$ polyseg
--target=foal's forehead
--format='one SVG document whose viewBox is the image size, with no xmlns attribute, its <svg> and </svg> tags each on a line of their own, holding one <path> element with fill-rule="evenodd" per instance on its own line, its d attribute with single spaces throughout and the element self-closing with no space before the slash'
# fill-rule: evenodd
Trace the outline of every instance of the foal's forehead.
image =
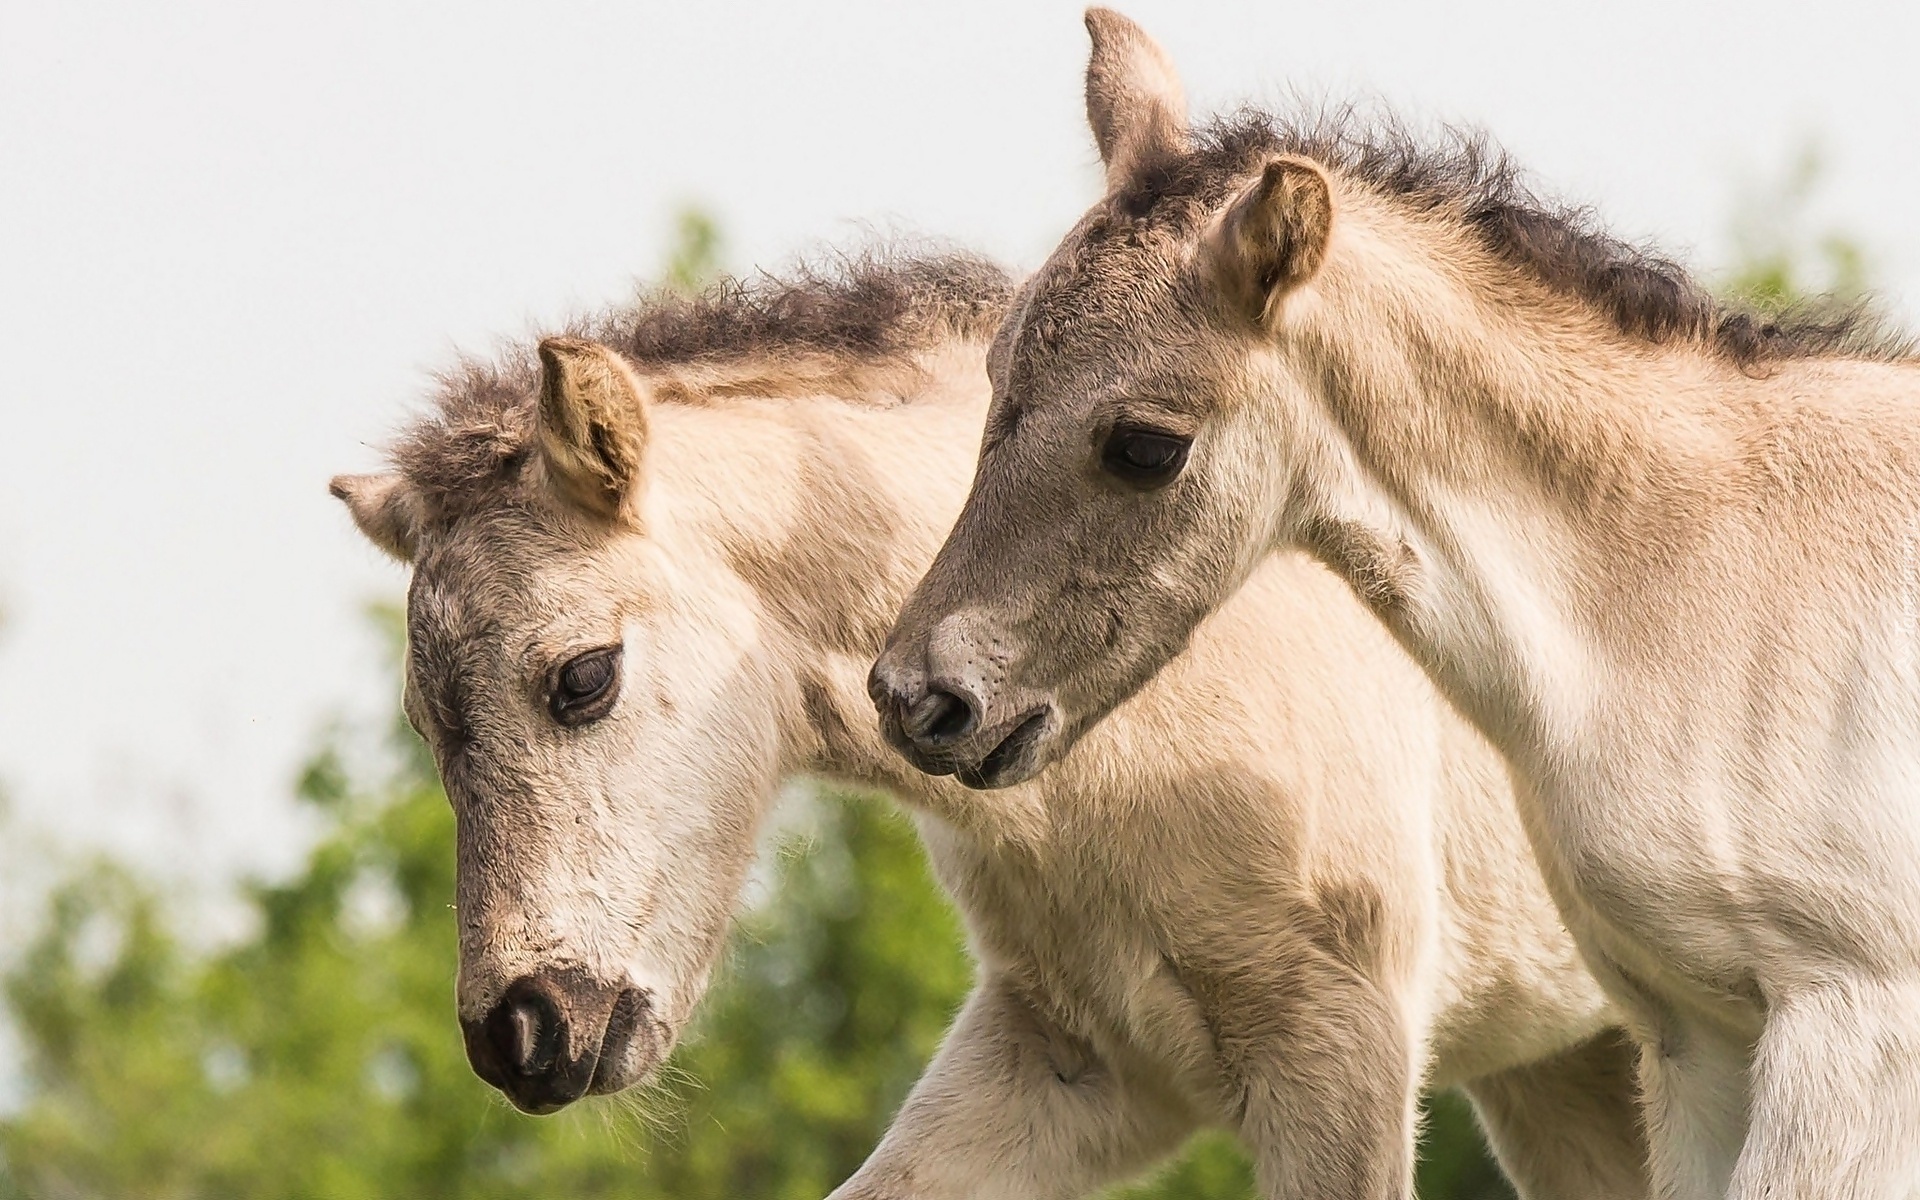
<svg viewBox="0 0 1920 1200">
<path fill-rule="evenodd" d="M 1155 357 L 1155 344 L 1182 336 L 1175 322 L 1184 305 L 1186 254 L 1180 230 L 1164 225 L 1115 221 L 1097 212 L 1082 222 L 1033 278 L 1015 311 L 1006 361 L 1009 391 L 1044 382 L 1049 393 L 1070 381 L 1079 392 L 1133 372 Z"/>
<path fill-rule="evenodd" d="M 426 679 L 469 668 L 496 650 L 506 629 L 503 619 L 511 610 L 506 597 L 464 575 L 449 576 L 417 570 L 407 598 L 408 654 L 416 674 Z"/>
<path fill-rule="evenodd" d="M 1105 210 L 1095 210 L 1070 233 L 1035 276 L 1032 299 L 1050 311 L 1072 310 L 1088 317 L 1133 306 L 1143 298 L 1142 291 L 1164 290 L 1185 258 L 1185 236 L 1178 227 L 1168 223 L 1115 217 Z"/>
<path fill-rule="evenodd" d="M 564 574 L 570 557 L 578 551 L 559 538 L 530 524 L 493 521 L 453 528 L 434 540 L 415 563 L 408 595 L 409 637 L 444 647 L 498 637 L 544 606 L 540 599 L 552 578 Z"/>
<path fill-rule="evenodd" d="M 1110 204 L 1092 213 L 1073 230 L 1037 275 L 1038 294 L 1050 308 L 1069 307 L 1090 315 L 1102 312 L 1123 312 L 1151 302 L 1176 284 L 1192 254 L 1193 235 L 1184 222 L 1117 215 Z"/>
</svg>

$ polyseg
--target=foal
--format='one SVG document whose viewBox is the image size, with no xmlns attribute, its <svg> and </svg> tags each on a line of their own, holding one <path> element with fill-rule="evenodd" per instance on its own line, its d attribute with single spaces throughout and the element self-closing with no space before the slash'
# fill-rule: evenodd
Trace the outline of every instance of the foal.
<svg viewBox="0 0 1920 1200">
<path fill-rule="evenodd" d="M 836 1195 L 852 1200 L 1073 1197 L 1151 1164 L 1203 1124 L 1234 1128 L 1257 1157 L 1268 1196 L 1407 1197 L 1421 1085 L 1463 1086 L 1525 1194 L 1581 1200 L 1645 1195 L 1628 1045 L 1574 951 L 1531 862 L 1500 763 L 1330 573 L 1297 555 L 1270 562 L 1194 638 L 1193 650 L 1041 781 L 983 794 L 909 770 L 863 719 L 866 666 L 960 506 L 988 400 L 984 344 L 1010 289 L 996 269 L 956 260 L 872 265 L 847 278 L 630 311 L 541 347 L 539 362 L 469 370 L 399 446 L 396 472 L 334 482 L 368 536 L 412 564 L 406 710 L 435 753 L 457 816 L 461 1017 L 474 1069 L 530 1112 L 639 1082 L 666 1056 L 707 985 L 764 814 L 786 779 L 803 772 L 892 789 L 916 815 L 936 873 L 964 910 L 981 974 L 945 1043 L 868 1164 Z"/>
<path fill-rule="evenodd" d="M 1109 188 L 1018 297 L 991 355 L 995 395 L 970 500 L 904 613 L 872 680 L 889 736 L 920 765 L 987 787 L 1027 780 L 1177 654 L 1192 630 L 1272 553 L 1304 547 L 1342 576 L 1516 768 L 1524 822 L 1564 916 L 1638 1035 L 1655 1179 L 1664 1196 L 1818 1200 L 1920 1197 L 1920 366 L 1899 347 L 1875 342 L 1849 323 L 1765 325 L 1721 310 L 1681 273 L 1530 199 L 1500 156 L 1477 140 L 1437 150 L 1342 119 L 1294 125 L 1252 113 L 1190 132 L 1178 82 L 1158 47 L 1122 16 L 1094 9 L 1087 101 Z"/>
</svg>

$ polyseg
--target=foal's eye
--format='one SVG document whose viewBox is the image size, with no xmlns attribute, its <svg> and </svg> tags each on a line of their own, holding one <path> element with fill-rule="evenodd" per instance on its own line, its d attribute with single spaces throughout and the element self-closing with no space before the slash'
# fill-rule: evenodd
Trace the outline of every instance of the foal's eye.
<svg viewBox="0 0 1920 1200">
<path fill-rule="evenodd" d="M 1111 431 L 1101 451 L 1101 465 L 1108 473 L 1137 486 L 1151 488 L 1171 482 L 1182 470 L 1187 460 L 1192 438 L 1160 430 L 1120 424 Z"/>
<path fill-rule="evenodd" d="M 557 672 L 549 699 L 550 712 L 556 721 L 566 726 L 579 726 L 606 715 L 617 697 L 621 647 L 616 645 L 587 651 L 567 661 Z"/>
</svg>

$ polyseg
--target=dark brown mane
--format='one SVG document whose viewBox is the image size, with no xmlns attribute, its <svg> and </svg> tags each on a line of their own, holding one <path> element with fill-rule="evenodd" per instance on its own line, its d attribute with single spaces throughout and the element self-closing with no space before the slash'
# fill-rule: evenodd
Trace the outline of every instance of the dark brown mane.
<svg viewBox="0 0 1920 1200">
<path fill-rule="evenodd" d="M 697 296 L 657 295 L 584 326 L 584 334 L 616 348 L 643 367 L 797 352 L 870 360 L 910 352 L 947 335 L 989 337 L 1002 316 L 1013 286 L 1009 274 L 995 263 L 968 254 L 904 255 L 875 252 L 831 258 L 824 267 L 808 263 L 787 274 L 723 279 Z"/>
<path fill-rule="evenodd" d="M 1193 221 L 1224 203 L 1226 191 L 1272 154 L 1301 154 L 1420 211 L 1446 211 L 1465 223 L 1495 255 L 1557 291 L 1579 298 L 1629 335 L 1657 343 L 1694 339 L 1745 369 L 1780 359 L 1834 356 L 1896 359 L 1912 353 L 1909 341 L 1890 335 L 1865 305 L 1815 301 L 1770 316 L 1720 302 L 1682 267 L 1651 249 L 1627 243 L 1602 229 L 1591 210 L 1547 202 L 1530 189 L 1522 171 L 1501 148 L 1482 132 L 1449 128 L 1433 139 L 1421 139 L 1394 117 L 1370 117 L 1346 107 L 1288 119 L 1248 108 L 1194 130 L 1190 152 L 1151 162 L 1115 201 L 1119 211 L 1136 219 Z"/>
<path fill-rule="evenodd" d="M 1006 271 L 986 259 L 963 253 L 914 253 L 877 250 L 831 257 L 784 274 L 724 279 L 695 297 L 657 291 L 628 306 L 574 322 L 567 331 L 616 348 L 642 370 L 808 355 L 865 363 L 896 359 L 951 336 L 989 337 L 1008 304 L 1013 282 Z M 433 512 L 456 512 L 517 474 L 533 435 L 537 369 L 532 345 L 523 342 L 490 359 L 468 357 L 442 376 L 433 410 L 405 431 L 394 447 L 392 459 Z"/>
</svg>

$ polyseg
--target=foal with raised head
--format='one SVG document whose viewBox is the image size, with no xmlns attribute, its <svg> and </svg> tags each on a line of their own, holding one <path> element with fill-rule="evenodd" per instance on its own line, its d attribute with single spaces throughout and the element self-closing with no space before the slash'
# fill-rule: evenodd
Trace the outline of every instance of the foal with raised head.
<svg viewBox="0 0 1920 1200">
<path fill-rule="evenodd" d="M 846 1200 L 1018 1200 L 1076 1196 L 1159 1159 L 1201 1124 L 1234 1128 L 1257 1157 L 1271 1197 L 1406 1198 L 1420 1086 L 1461 1086 L 1472 1096 L 1502 1160 L 1527 1196 L 1623 1200 L 1646 1194 L 1627 1044 L 1574 951 L 1530 858 L 1500 762 L 1334 577 L 1300 555 L 1269 563 L 1195 636 L 1192 651 L 1042 781 L 985 794 L 909 770 L 864 720 L 867 664 L 960 506 L 987 406 L 985 343 L 1010 290 L 997 270 L 957 260 L 876 264 L 848 276 L 620 313 L 521 362 L 467 372 L 401 444 L 394 473 L 335 481 L 365 533 L 412 564 L 406 710 L 433 748 L 458 818 L 459 1008 L 474 1068 L 530 1112 L 628 1086 L 653 1071 L 687 1023 L 715 964 L 762 817 L 786 778 L 803 771 L 894 789 L 916 814 L 936 872 L 963 909 L 981 967 L 973 995 L 877 1152 L 838 1194 Z"/>
<path fill-rule="evenodd" d="M 1670 1197 L 1900 1200 L 1920 1193 L 1920 364 L 1840 322 L 1769 325 L 1722 311 L 1683 274 L 1530 199 L 1502 158 L 1475 139 L 1436 149 L 1342 118 L 1294 124 L 1251 113 L 1190 131 L 1177 78 L 1156 45 L 1122 16 L 1094 9 L 1086 98 L 1109 189 L 1016 299 L 991 356 L 995 397 L 969 502 L 876 667 L 872 686 L 890 737 L 922 767 L 994 787 L 1030 778 L 1177 654 L 1193 629 L 1273 552 L 1304 547 L 1341 575 L 1515 766 L 1526 827 L 1571 929 L 1643 1041 L 1641 1070 L 1657 1185 Z"/>
</svg>

